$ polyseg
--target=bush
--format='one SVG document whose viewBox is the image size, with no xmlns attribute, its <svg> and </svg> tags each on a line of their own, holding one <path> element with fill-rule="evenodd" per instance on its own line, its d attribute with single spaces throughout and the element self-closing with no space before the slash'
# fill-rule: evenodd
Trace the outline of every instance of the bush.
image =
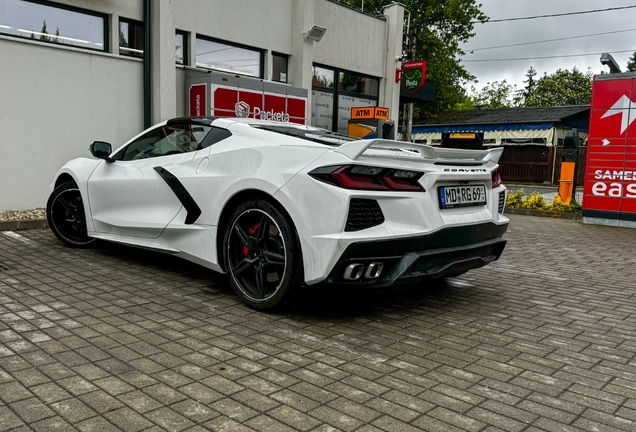
<svg viewBox="0 0 636 432">
<path fill-rule="evenodd" d="M 515 192 L 509 192 L 506 199 L 506 208 L 521 208 L 523 203 L 525 194 L 524 189 L 520 189 Z"/>
<path fill-rule="evenodd" d="M 541 210 L 546 210 L 548 206 L 544 199 L 542 195 L 537 192 L 532 192 L 524 201 L 521 208 Z"/>
<path fill-rule="evenodd" d="M 508 193 L 506 200 L 506 208 L 519 208 L 554 211 L 558 213 L 567 212 L 577 212 L 582 210 L 581 205 L 574 200 L 571 200 L 570 204 L 565 204 L 558 195 L 553 199 L 552 204 L 547 204 L 541 194 L 534 192 L 527 196 L 526 197 L 524 189 L 520 189 L 515 192 Z"/>
</svg>

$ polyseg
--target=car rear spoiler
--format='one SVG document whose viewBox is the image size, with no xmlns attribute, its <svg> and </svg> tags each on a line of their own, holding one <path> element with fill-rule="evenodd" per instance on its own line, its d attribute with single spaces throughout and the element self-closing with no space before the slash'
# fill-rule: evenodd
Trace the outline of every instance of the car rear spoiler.
<svg viewBox="0 0 636 432">
<path fill-rule="evenodd" d="M 371 148 L 389 150 L 410 150 L 418 152 L 423 159 L 435 161 L 442 160 L 448 160 L 456 162 L 463 160 L 468 161 L 478 161 L 484 163 L 491 161 L 496 164 L 499 160 L 503 152 L 503 147 L 487 150 L 475 150 L 457 149 L 437 148 L 426 145 L 392 140 L 376 139 L 369 140 L 359 140 L 350 142 L 343 144 L 334 151 L 342 154 L 353 160 L 357 160 L 364 152 Z"/>
</svg>

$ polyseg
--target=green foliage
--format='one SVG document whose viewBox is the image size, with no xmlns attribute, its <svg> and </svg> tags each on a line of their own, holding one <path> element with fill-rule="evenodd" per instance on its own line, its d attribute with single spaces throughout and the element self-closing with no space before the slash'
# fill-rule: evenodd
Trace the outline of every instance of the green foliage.
<svg viewBox="0 0 636 432">
<path fill-rule="evenodd" d="M 526 85 L 522 92 L 522 96 L 525 101 L 528 97 L 533 92 L 536 87 L 536 82 L 534 78 L 537 74 L 537 71 L 531 66 L 528 70 L 525 75 L 527 79 L 523 81 Z"/>
<path fill-rule="evenodd" d="M 524 189 L 522 188 L 518 190 L 513 192 L 508 192 L 506 200 L 506 207 L 511 208 L 521 208 L 523 204 L 525 193 Z"/>
<path fill-rule="evenodd" d="M 514 192 L 509 192 L 506 199 L 506 208 L 517 208 L 552 211 L 557 213 L 568 212 L 578 212 L 582 209 L 580 204 L 573 200 L 571 200 L 570 204 L 565 204 L 558 195 L 553 199 L 552 204 L 547 204 L 542 195 L 537 192 L 533 192 L 526 197 L 524 189 L 520 189 Z"/>
<path fill-rule="evenodd" d="M 542 195 L 537 192 L 533 192 L 525 198 L 522 204 L 521 208 L 543 210 L 547 209 L 547 204 L 544 199 Z"/>
<path fill-rule="evenodd" d="M 636 72 L 636 52 L 634 52 L 628 61 L 627 66 L 627 70 L 631 72 Z"/>
<path fill-rule="evenodd" d="M 521 99 L 516 85 L 508 84 L 506 80 L 500 81 L 488 82 L 481 90 L 477 91 L 475 86 L 471 86 L 471 92 L 466 103 L 457 105 L 456 109 L 473 109 L 476 107 L 488 108 L 492 109 L 497 108 L 505 108 L 516 107 L 520 105 Z"/>
<path fill-rule="evenodd" d="M 474 21 L 485 21 L 489 18 L 481 12 L 481 5 L 475 0 L 402 0 L 401 2 L 411 14 L 411 27 L 416 30 L 416 59 L 427 60 L 427 79 L 435 81 L 437 85 L 435 103 L 417 104 L 414 113 L 414 122 L 418 122 L 441 112 L 451 110 L 466 101 L 466 93 L 463 87 L 476 80 L 462 65 L 459 59 L 465 52 L 459 47 L 474 35 Z M 364 12 L 381 13 L 381 8 L 394 0 L 364 0 Z M 362 7 L 362 0 L 340 0 L 358 8 Z"/>
<path fill-rule="evenodd" d="M 566 69 L 559 69 L 549 76 L 546 72 L 536 83 L 535 87 L 525 98 L 523 106 L 552 106 L 590 104 L 593 72 L 589 70 L 584 74 L 575 67 L 571 71 Z"/>
</svg>

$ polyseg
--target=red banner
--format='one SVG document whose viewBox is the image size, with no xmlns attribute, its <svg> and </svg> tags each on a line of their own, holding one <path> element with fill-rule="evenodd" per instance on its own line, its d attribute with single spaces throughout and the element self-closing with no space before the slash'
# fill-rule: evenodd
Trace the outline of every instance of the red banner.
<svg viewBox="0 0 636 432">
<path fill-rule="evenodd" d="M 206 106 L 207 102 L 207 84 L 196 84 L 190 86 L 189 93 L 189 116 L 204 116 L 208 115 Z"/>
</svg>

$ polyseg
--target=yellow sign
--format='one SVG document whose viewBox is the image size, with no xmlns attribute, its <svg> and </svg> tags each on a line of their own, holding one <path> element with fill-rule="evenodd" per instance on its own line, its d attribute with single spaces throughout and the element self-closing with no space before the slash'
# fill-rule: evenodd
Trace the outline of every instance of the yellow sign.
<svg viewBox="0 0 636 432">
<path fill-rule="evenodd" d="M 474 139 L 476 138 L 476 134 L 474 133 L 451 133 L 450 135 L 450 139 Z"/>
<path fill-rule="evenodd" d="M 380 107 L 360 107 L 356 108 L 351 108 L 351 119 L 372 119 L 389 120 L 389 109 Z"/>
</svg>

